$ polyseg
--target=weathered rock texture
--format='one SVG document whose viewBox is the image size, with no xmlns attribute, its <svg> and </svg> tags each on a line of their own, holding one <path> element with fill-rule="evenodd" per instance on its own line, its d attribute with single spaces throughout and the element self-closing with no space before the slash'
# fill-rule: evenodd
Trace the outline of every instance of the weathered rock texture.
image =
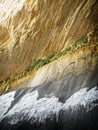
<svg viewBox="0 0 98 130">
<path fill-rule="evenodd" d="M 94 46 L 93 44 L 89 46 L 87 45 L 81 48 L 79 48 L 76 50 L 70 51 L 65 55 L 54 61 L 44 66 L 37 70 L 32 71 L 28 73 L 20 79 L 16 80 L 17 81 L 9 80 L 9 82 L 7 84 L 1 85 L 0 90 L 0 94 L 6 93 L 6 92 L 22 88 L 29 87 L 35 87 L 44 84 L 44 85 L 49 83 L 48 87 L 53 90 L 54 86 L 59 86 L 59 92 L 56 94 L 62 95 L 63 93 L 66 98 L 67 94 L 67 90 L 63 92 L 61 88 L 63 82 L 64 84 L 66 89 L 71 88 L 71 91 L 77 91 L 81 88 L 88 87 L 92 87 L 97 85 L 98 83 L 98 46 L 95 44 Z M 69 91 L 68 94 L 69 96 Z M 48 91 L 48 88 L 47 89 Z"/>
<path fill-rule="evenodd" d="M 37 59 L 46 57 L 60 51 L 61 50 L 65 47 L 71 45 L 69 44 L 73 44 L 75 40 L 81 37 L 89 32 L 96 26 L 97 26 L 98 17 L 98 1 L 96 0 L 42 0 L 11 0 L 13 1 L 5 0 L 0 0 L 0 81 L 1 81 L 10 77 L 14 75 L 25 69 L 26 67 L 30 65 L 30 63 Z"/>
</svg>

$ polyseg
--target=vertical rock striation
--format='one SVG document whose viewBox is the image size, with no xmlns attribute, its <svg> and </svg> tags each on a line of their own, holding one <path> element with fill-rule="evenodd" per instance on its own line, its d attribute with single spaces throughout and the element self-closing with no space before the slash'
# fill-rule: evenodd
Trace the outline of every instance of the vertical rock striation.
<svg viewBox="0 0 98 130">
<path fill-rule="evenodd" d="M 65 47 L 70 45 L 74 43 L 75 40 L 83 36 L 89 32 L 95 27 L 97 26 L 98 17 L 98 1 L 96 0 L 75 0 L 77 1 L 71 0 L 18 0 L 14 0 L 10 1 L 6 0 L 0 0 L 0 54 L 0 81 L 1 81 L 10 77 L 20 72 L 26 68 L 32 62 L 37 59 L 44 58 L 55 53 L 60 51 L 61 50 Z"/>
</svg>

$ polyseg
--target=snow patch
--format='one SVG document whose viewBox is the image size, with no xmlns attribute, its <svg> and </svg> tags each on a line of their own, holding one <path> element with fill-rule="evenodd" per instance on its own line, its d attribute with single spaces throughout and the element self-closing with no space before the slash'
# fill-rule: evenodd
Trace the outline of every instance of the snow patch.
<svg viewBox="0 0 98 130">
<path fill-rule="evenodd" d="M 1 120 L 1 116 L 2 118 L 10 106 L 12 101 L 14 100 L 15 91 L 13 92 L 11 92 L 7 94 L 0 96 L 0 118 Z"/>
<path fill-rule="evenodd" d="M 92 110 L 96 105 L 98 105 L 97 103 L 94 103 L 94 101 L 98 100 L 98 91 L 97 87 L 91 88 L 93 89 L 88 90 L 88 88 L 84 88 L 80 90 L 74 94 L 67 100 L 66 100 L 64 104 L 60 102 L 59 102 L 58 98 L 52 95 L 45 96 L 44 98 L 38 99 L 38 95 L 39 95 L 37 90 L 36 90 L 32 92 L 27 92 L 9 111 L 4 116 L 4 114 L 8 109 L 9 108 L 12 101 L 13 101 L 13 97 L 15 92 L 10 93 L 2 96 L 0 96 L 0 120 L 5 119 L 3 118 L 8 117 L 9 120 L 7 121 L 11 124 L 15 124 L 18 122 L 23 120 L 24 119 L 29 120 L 33 122 L 36 121 L 40 122 L 44 122 L 47 117 L 52 119 L 52 116 L 55 114 L 58 120 L 58 115 L 60 110 L 68 110 L 70 107 L 73 111 L 79 109 L 80 106 L 82 106 L 88 111 Z"/>
<path fill-rule="evenodd" d="M 57 115 L 60 110 L 62 105 L 62 103 L 58 102 L 58 98 L 57 98 L 53 96 L 49 98 L 47 97 L 42 98 L 38 100 L 37 101 L 38 95 L 38 91 L 35 91 L 31 93 L 27 93 L 13 108 L 8 112 L 7 117 L 11 117 L 13 114 L 14 119 L 13 118 L 9 121 L 11 124 L 15 124 L 19 121 L 25 119 L 27 120 L 32 119 L 33 116 L 33 119 L 39 120 L 39 122 L 43 121 L 44 122 L 47 117 L 52 116 L 52 115 L 57 113 Z M 19 117 L 21 118 L 16 117 L 18 118 L 16 118 L 14 115 L 15 114 L 17 117 L 16 112 L 17 113 L 21 113 L 23 115 Z M 34 120 L 33 121 L 34 123 Z"/>
<path fill-rule="evenodd" d="M 84 88 L 72 95 L 65 103 L 63 107 L 63 109 L 69 109 L 71 107 L 75 109 L 76 109 L 76 107 L 82 106 L 86 107 L 87 111 L 91 110 L 95 105 L 93 102 L 94 100 L 95 102 L 98 98 L 98 92 L 97 87 L 95 87 L 89 90 L 87 89 L 89 88 Z"/>
</svg>

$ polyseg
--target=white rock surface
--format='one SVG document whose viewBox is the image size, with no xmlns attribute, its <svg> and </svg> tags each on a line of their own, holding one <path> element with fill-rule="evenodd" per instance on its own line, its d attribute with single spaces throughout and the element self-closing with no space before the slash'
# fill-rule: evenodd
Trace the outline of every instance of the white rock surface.
<svg viewBox="0 0 98 130">
<path fill-rule="evenodd" d="M 9 16 L 12 17 L 23 7 L 23 2 L 24 4 L 25 0 L 0 0 L 0 23 L 4 22 Z"/>
</svg>

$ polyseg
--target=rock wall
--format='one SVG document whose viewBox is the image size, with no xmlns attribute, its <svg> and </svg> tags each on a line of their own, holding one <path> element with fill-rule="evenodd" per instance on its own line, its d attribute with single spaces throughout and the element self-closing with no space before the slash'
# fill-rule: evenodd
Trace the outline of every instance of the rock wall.
<svg viewBox="0 0 98 130">
<path fill-rule="evenodd" d="M 30 87 L 34 87 L 45 84 L 44 85 L 49 83 L 51 85 L 47 85 L 50 86 L 49 88 L 54 89 L 54 85 L 51 84 L 55 84 L 55 86 L 59 86 L 59 91 L 63 89 L 60 89 L 61 83 L 64 82 L 66 90 L 71 87 L 72 89 L 76 91 L 80 88 L 86 87 L 90 87 L 90 88 L 98 84 L 98 46 L 95 44 L 91 44 L 89 47 L 88 44 L 82 47 L 75 49 L 77 50 L 70 51 L 65 55 L 56 60 L 41 67 L 37 70 L 32 70 L 34 71 L 29 72 L 24 76 L 21 78 L 14 81 L 13 80 L 9 80 L 9 82 L 4 84 L 5 85 L 1 84 L 0 90 L 0 94 L 1 94 L 14 90 L 22 88 Z M 65 95 L 67 96 L 67 91 L 63 92 L 66 93 Z M 60 95 L 62 95 L 63 91 L 61 91 Z M 48 90 L 48 88 L 46 89 Z M 59 94 L 58 92 L 57 94 Z"/>
<path fill-rule="evenodd" d="M 4 129 L 13 130 L 25 129 L 34 130 L 55 130 L 53 129 L 60 130 L 98 130 L 98 21 L 98 0 L 31 0 L 0 0 L 0 94 L 5 94 L 0 96 L 0 130 L 6 130 Z M 56 54 L 58 51 L 61 55 L 61 52 L 70 45 L 70 51 L 68 51 L 55 60 L 42 67 L 37 70 L 31 70 L 27 72 L 18 79 L 19 74 L 23 73 L 26 68 L 33 62 L 38 59 L 44 59 L 51 55 Z M 81 40 L 77 42 L 77 46 L 75 41 L 84 36 L 87 38 L 86 42 L 82 39 L 81 45 L 80 42 Z M 17 91 L 9 92 L 13 90 Z"/>
<path fill-rule="evenodd" d="M 60 51 L 61 50 L 67 46 L 74 43 L 75 40 L 81 37 L 89 32 L 95 27 L 97 26 L 98 17 L 98 1 L 96 0 L 63 0 L 11 0 L 13 1 L 5 0 L 1 0 L 0 3 L 0 57 L 0 81 L 1 81 L 10 77 L 20 72 L 29 66 L 34 60 L 39 59 L 45 58 L 48 56 Z"/>
</svg>

